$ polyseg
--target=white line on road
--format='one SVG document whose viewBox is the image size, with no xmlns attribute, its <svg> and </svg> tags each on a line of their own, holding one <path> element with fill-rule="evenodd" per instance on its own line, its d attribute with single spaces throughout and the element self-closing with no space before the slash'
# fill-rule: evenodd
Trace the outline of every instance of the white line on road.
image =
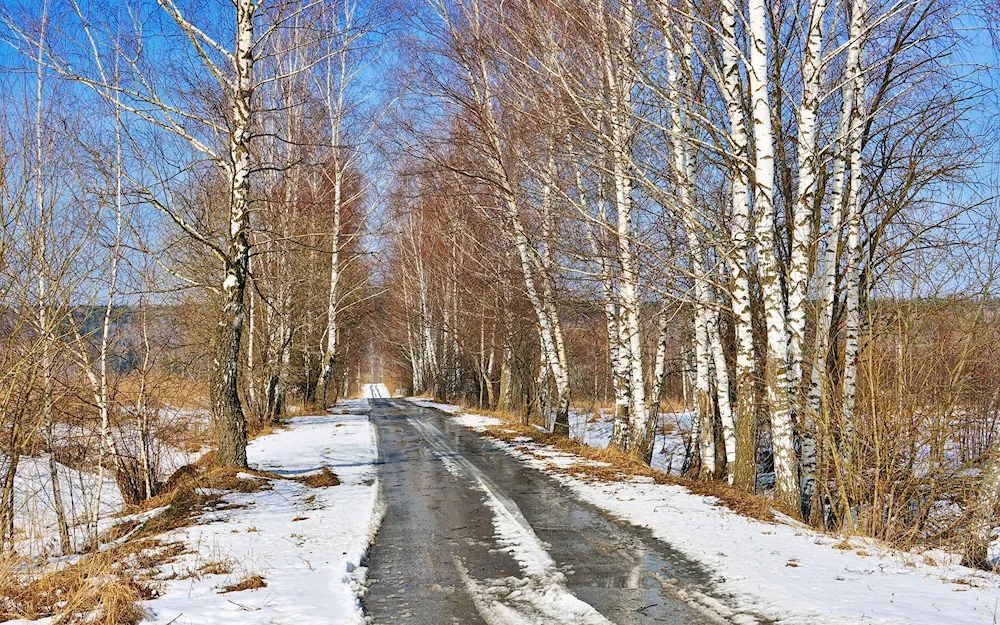
<svg viewBox="0 0 1000 625">
<path fill-rule="evenodd" d="M 434 453 L 452 473 L 459 472 L 476 484 L 487 496 L 486 503 L 493 513 L 495 533 L 498 542 L 507 549 L 518 562 L 525 574 L 523 578 L 508 578 L 491 580 L 481 583 L 471 578 L 460 562 L 456 562 L 460 574 L 482 617 L 491 625 L 613 625 L 592 606 L 574 596 L 563 584 L 564 577 L 519 508 L 483 471 L 450 445 L 442 432 L 432 424 L 408 417 L 408 422 L 419 432 Z"/>
</svg>

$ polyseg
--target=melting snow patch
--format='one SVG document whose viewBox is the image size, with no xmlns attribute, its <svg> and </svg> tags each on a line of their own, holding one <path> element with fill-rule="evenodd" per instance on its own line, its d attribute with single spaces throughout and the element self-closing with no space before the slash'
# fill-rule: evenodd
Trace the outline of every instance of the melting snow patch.
<svg viewBox="0 0 1000 625">
<path fill-rule="evenodd" d="M 408 397 L 406 400 L 416 405 L 423 407 L 435 409 L 450 414 L 456 414 L 463 409 L 459 406 L 450 404 L 438 403 L 433 401 L 412 397 Z"/>
<path fill-rule="evenodd" d="M 815 531 L 783 515 L 775 515 L 779 522 L 771 524 L 746 518 L 718 505 L 714 498 L 695 495 L 680 486 L 642 483 L 638 480 L 607 482 L 590 481 L 552 470 L 552 457 L 540 457 L 544 448 L 533 444 L 526 449 L 496 440 L 495 445 L 539 470 L 546 471 L 572 489 L 580 498 L 638 526 L 649 528 L 656 537 L 715 572 L 714 588 L 733 599 L 728 608 L 709 596 L 678 588 L 681 595 L 708 611 L 739 625 L 768 622 L 790 625 L 878 624 L 883 625 L 973 625 L 995 623 L 1000 610 L 1000 575 L 925 560 L 922 555 L 896 551 L 874 540 L 851 537 L 849 541 Z"/>
<path fill-rule="evenodd" d="M 182 541 L 191 552 L 160 568 L 164 584 L 162 597 L 146 603 L 151 623 L 202 624 L 249 624 L 292 623 L 306 625 L 335 623 L 361 625 L 365 623 L 358 596 L 363 592 L 366 570 L 361 564 L 385 511 L 374 464 L 376 456 L 375 430 L 365 414 L 336 414 L 295 418 L 287 428 L 253 441 L 247 450 L 251 465 L 291 477 L 329 467 L 342 481 L 339 486 L 314 488 L 293 480 L 271 479 L 272 489 L 252 493 L 224 495 L 225 503 L 240 506 L 205 516 L 213 522 L 177 530 L 160 537 L 164 542 Z M 267 583 L 265 588 L 220 594 L 225 587 L 257 574 Z M 367 400 L 341 403 L 337 407 L 352 410 L 367 406 Z M 210 566 L 223 561 L 227 567 Z"/>
<path fill-rule="evenodd" d="M 483 415 L 465 413 L 452 418 L 455 423 L 474 430 L 478 432 L 484 432 L 488 427 L 502 425 L 503 422 L 499 419 Z"/>
</svg>

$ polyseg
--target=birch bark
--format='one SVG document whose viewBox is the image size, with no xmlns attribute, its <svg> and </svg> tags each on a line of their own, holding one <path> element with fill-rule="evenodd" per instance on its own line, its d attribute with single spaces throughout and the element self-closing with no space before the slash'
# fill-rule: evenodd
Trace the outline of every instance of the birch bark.
<svg viewBox="0 0 1000 625">
<path fill-rule="evenodd" d="M 696 418 L 700 422 L 702 463 L 699 476 L 710 477 L 715 470 L 714 417 L 712 406 L 710 378 L 711 354 L 707 324 L 710 302 L 710 294 L 704 264 L 704 249 L 700 233 L 701 226 L 694 203 L 693 175 L 690 151 L 690 133 L 683 109 L 690 73 L 692 49 L 690 20 L 683 18 L 685 22 L 680 55 L 676 53 L 675 44 L 671 39 L 669 24 L 664 20 L 668 89 L 671 105 L 671 146 L 672 168 L 678 205 L 682 214 L 687 241 L 694 295 L 695 388 L 697 412 Z"/>
<path fill-rule="evenodd" d="M 44 106 L 44 68 L 48 14 L 48 4 L 43 2 L 42 21 L 37 44 L 36 75 L 37 82 L 35 120 L 35 199 L 38 216 L 37 260 L 38 264 L 37 291 L 38 304 L 37 329 L 42 341 L 41 370 L 43 381 L 43 400 L 42 411 L 43 437 L 48 460 L 53 506 L 56 512 L 61 552 L 66 556 L 72 549 L 69 527 L 62 498 L 62 492 L 54 445 L 54 392 L 53 353 L 56 339 L 52 320 L 53 307 L 49 279 L 50 268 L 49 257 L 49 237 L 51 226 L 50 208 L 46 205 L 44 181 L 45 152 L 43 139 L 42 118 Z"/>
<path fill-rule="evenodd" d="M 802 66 L 803 91 L 799 114 L 799 140 L 798 155 L 799 169 L 798 194 L 794 212 L 792 251 L 789 268 L 788 316 L 789 334 L 789 384 L 797 414 L 802 416 L 800 494 L 804 519 L 808 520 L 814 485 L 814 475 L 816 462 L 815 423 L 814 413 L 800 402 L 803 361 L 802 345 L 805 338 L 806 316 L 805 301 L 809 278 L 809 254 L 812 243 L 811 225 L 816 202 L 817 185 L 816 172 L 818 166 L 817 125 L 822 67 L 823 24 L 827 4 L 827 0 L 811 0 L 809 7 L 809 25 Z"/>
<path fill-rule="evenodd" d="M 800 503 L 794 440 L 795 436 L 788 383 L 788 341 L 784 299 L 781 288 L 775 238 L 774 181 L 775 177 L 773 136 L 768 88 L 769 36 L 766 2 L 762 0 L 749 0 L 750 69 L 749 74 L 756 153 L 754 203 L 757 210 L 756 238 L 759 278 L 764 299 L 767 343 L 767 358 L 765 364 L 765 382 L 770 410 L 772 444 L 775 474 L 775 499 L 789 509 L 799 511 Z"/>
<path fill-rule="evenodd" d="M 845 277 L 845 300 L 846 314 L 842 417 L 844 430 L 842 440 L 845 473 L 850 471 L 853 458 L 854 413 L 857 379 L 857 361 L 861 325 L 860 302 L 861 244 L 861 219 L 860 194 L 865 106 L 864 102 L 866 86 L 863 65 L 863 48 L 866 26 L 867 0 L 854 0 L 851 23 L 852 46 L 857 46 L 857 62 L 852 82 L 854 106 L 850 129 L 849 159 L 850 173 L 848 190 L 846 223 L 847 229 Z"/>
<path fill-rule="evenodd" d="M 647 422 L 648 426 L 645 435 L 648 439 L 643 442 L 642 449 L 648 447 L 650 451 L 650 457 L 648 462 L 652 462 L 652 455 L 655 450 L 655 438 L 659 420 L 660 405 L 666 373 L 666 358 L 669 334 L 669 319 L 666 307 L 658 314 L 658 323 L 657 346 L 652 377 L 652 385 L 647 412 Z"/>
<path fill-rule="evenodd" d="M 858 115 L 855 84 L 860 74 L 862 32 L 861 23 L 854 20 L 852 12 L 852 24 L 849 31 L 848 50 L 845 67 L 845 79 L 842 89 L 842 110 L 835 139 L 829 226 L 824 241 L 819 310 L 817 322 L 815 356 L 809 384 L 807 418 L 821 418 L 828 423 L 832 397 L 832 390 L 829 385 L 828 368 L 832 323 L 836 298 L 837 264 L 844 218 L 845 196 L 849 194 L 846 182 L 847 167 L 852 147 L 855 127 L 854 119 Z M 802 463 L 803 475 L 803 506 L 810 505 L 815 491 L 814 473 L 816 464 L 815 443 L 804 438 Z"/>
<path fill-rule="evenodd" d="M 218 441 L 220 462 L 226 466 L 247 467 L 246 447 L 247 441 L 246 422 L 239 394 L 239 368 L 244 320 L 244 295 L 249 257 L 250 173 L 251 112 L 253 88 L 254 44 L 254 17 L 259 5 L 251 0 L 236 0 L 236 48 L 233 58 L 236 75 L 233 85 L 233 125 L 230 138 L 230 192 L 229 223 L 223 281 L 221 287 L 224 299 L 219 321 L 211 387 L 211 398 Z"/>
<path fill-rule="evenodd" d="M 750 161 L 741 93 L 739 59 L 741 55 L 736 32 L 736 4 L 734 0 L 723 0 L 721 22 L 723 73 L 723 93 L 726 103 L 730 126 L 729 132 L 734 164 L 731 169 L 731 191 L 730 195 L 732 215 L 731 251 L 727 258 L 732 282 L 731 305 L 733 310 L 736 340 L 735 379 L 735 418 L 738 442 L 735 462 L 729 474 L 732 484 L 753 493 L 756 486 L 756 416 L 754 412 L 754 384 L 755 361 L 750 285 L 750 262 L 749 257 L 750 239 L 753 228 L 749 203 L 749 179 L 747 165 Z"/>
<path fill-rule="evenodd" d="M 736 460 L 736 445 L 735 428 L 730 391 L 730 378 L 719 326 L 719 310 L 714 307 L 707 311 L 706 328 L 711 349 L 716 383 L 716 391 L 717 403 L 723 439 L 726 462 L 726 478 L 729 484 L 733 484 L 733 472 Z"/>
</svg>

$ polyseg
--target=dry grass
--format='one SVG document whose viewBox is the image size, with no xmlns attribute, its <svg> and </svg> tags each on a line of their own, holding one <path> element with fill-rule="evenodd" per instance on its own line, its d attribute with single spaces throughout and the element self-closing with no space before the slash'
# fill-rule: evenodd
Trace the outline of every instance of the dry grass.
<svg viewBox="0 0 1000 625">
<path fill-rule="evenodd" d="M 134 625 L 145 617 L 139 602 L 158 596 L 157 583 L 154 577 L 156 568 L 183 553 L 185 547 L 179 543 L 164 543 L 148 539 L 128 542 L 122 545 L 83 557 L 75 563 L 56 569 L 47 568 L 22 559 L 8 558 L 0 561 L 0 622 L 15 619 L 33 620 L 47 618 L 57 623 L 99 625 Z"/>
<path fill-rule="evenodd" d="M 121 539 L 137 528 L 141 523 L 140 521 L 133 519 L 113 525 L 99 536 L 99 542 L 103 544 L 113 543 Z"/>
<path fill-rule="evenodd" d="M 322 414 L 326 412 L 326 408 L 319 402 L 315 401 L 300 401 L 300 403 L 289 405 L 286 408 L 289 415 L 292 416 L 311 415 Z"/>
<path fill-rule="evenodd" d="M 229 467 L 215 467 L 200 470 L 190 465 L 178 470 L 168 482 L 173 487 L 143 504 L 142 508 L 149 509 L 167 506 L 167 509 L 144 523 L 137 533 L 137 538 L 153 536 L 194 524 L 198 516 L 209 507 L 218 506 L 221 502 L 223 492 L 253 493 L 272 488 L 270 482 L 264 479 L 251 479 L 239 477 L 240 470 Z"/>
<path fill-rule="evenodd" d="M 741 515 L 773 523 L 775 508 L 773 502 L 722 483 L 713 481 L 701 481 L 670 475 L 652 468 L 640 459 L 613 449 L 592 447 L 570 438 L 541 431 L 534 427 L 510 423 L 499 426 L 489 426 L 486 431 L 490 436 L 516 444 L 526 438 L 537 444 L 548 446 L 560 451 L 577 455 L 592 462 L 579 463 L 566 467 L 552 467 L 553 470 L 576 476 L 603 481 L 620 481 L 636 476 L 648 478 L 659 484 L 669 484 L 682 486 L 696 494 L 717 498 L 720 504 Z"/>
<path fill-rule="evenodd" d="M 297 481 L 306 485 L 312 488 L 320 488 L 337 486 L 341 483 L 337 475 L 329 469 L 324 467 L 319 472 L 313 473 L 303 476 L 292 478 Z"/>
<path fill-rule="evenodd" d="M 207 384 L 202 380 L 161 371 L 146 381 L 146 392 L 156 397 L 160 403 L 180 408 L 197 409 L 205 407 L 209 402 L 209 390 Z M 142 381 L 137 373 L 133 373 L 119 377 L 117 389 L 119 395 L 124 401 L 135 402 L 138 397 Z"/>
<path fill-rule="evenodd" d="M 234 584 L 223 587 L 220 591 L 221 594 L 264 588 L 267 586 L 266 581 L 259 575 L 250 575 L 241 579 Z"/>
<path fill-rule="evenodd" d="M 198 573 L 204 575 L 229 575 L 232 571 L 232 563 L 225 560 L 207 562 L 199 567 L 198 568 Z"/>
</svg>

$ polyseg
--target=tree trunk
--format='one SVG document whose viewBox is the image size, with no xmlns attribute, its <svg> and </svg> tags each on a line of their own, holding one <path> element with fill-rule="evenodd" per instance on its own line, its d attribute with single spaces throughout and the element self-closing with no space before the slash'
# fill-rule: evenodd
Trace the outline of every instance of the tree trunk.
<svg viewBox="0 0 1000 625">
<path fill-rule="evenodd" d="M 648 449 L 648 456 L 643 456 L 645 463 L 651 464 L 653 454 L 655 450 L 655 438 L 659 423 L 659 414 L 663 385 L 666 375 L 666 359 L 669 319 L 666 309 L 660 311 L 658 324 L 657 347 L 654 363 L 654 368 L 652 380 L 652 386 L 647 410 L 646 427 L 643 438 L 638 448 L 644 451 Z"/>
<path fill-rule="evenodd" d="M 749 75 L 751 90 L 756 153 L 755 166 L 755 203 L 758 220 L 756 225 L 759 274 L 764 301 L 767 336 L 767 356 L 765 364 L 765 382 L 770 409 L 772 442 L 775 470 L 775 499 L 789 510 L 798 512 L 800 507 L 794 425 L 789 396 L 787 365 L 787 328 L 775 241 L 775 216 L 773 193 L 775 179 L 773 137 L 767 80 L 768 74 L 768 45 L 769 37 L 766 0 L 749 0 L 750 67 Z"/>
<path fill-rule="evenodd" d="M 0 552 L 14 550 L 14 513 L 15 505 L 14 498 L 15 492 L 14 487 L 16 474 L 20 457 L 20 446 L 19 425 L 20 415 L 13 415 L 12 429 L 8 449 L 8 464 L 4 473 L 4 478 L 0 495 Z"/>
<path fill-rule="evenodd" d="M 741 92 L 739 60 L 742 54 L 738 44 L 736 29 L 736 4 L 734 0 L 722 0 L 722 27 L 723 90 L 730 122 L 730 137 L 734 153 L 734 163 L 731 167 L 732 251 L 728 259 L 732 284 L 731 303 L 733 311 L 736 340 L 735 385 L 736 456 L 734 465 L 729 469 L 729 477 L 734 485 L 749 492 L 755 491 L 757 469 L 756 464 L 757 420 L 755 410 L 755 361 L 750 276 L 749 243 L 753 228 L 748 200 L 749 179 L 747 170 L 743 164 L 749 158 Z"/>
<path fill-rule="evenodd" d="M 728 368 L 719 327 L 719 311 L 713 308 L 707 312 L 707 330 L 713 361 L 716 383 L 716 389 L 717 403 L 725 454 L 726 476 L 728 482 L 733 485 L 733 471 L 736 460 L 736 440 L 730 392 L 730 380 L 728 372 Z"/>
<path fill-rule="evenodd" d="M 233 130 L 230 138 L 231 178 L 227 256 L 222 285 L 223 305 L 219 318 L 211 385 L 211 397 L 219 450 L 219 460 L 224 466 L 247 467 L 246 445 L 247 441 L 246 422 L 239 394 L 241 349 L 244 320 L 244 297 L 249 255 L 250 177 L 251 106 L 253 79 L 254 14 L 258 5 L 250 0 L 236 0 L 236 50 L 234 55 L 236 75 L 233 97 Z"/>
<path fill-rule="evenodd" d="M 847 480 L 852 474 L 854 438 L 854 414 L 857 379 L 857 367 L 861 322 L 861 295 L 860 291 L 861 257 L 861 221 L 860 192 L 863 144 L 865 77 L 863 69 L 863 40 L 865 29 L 866 0 L 854 0 L 851 26 L 852 44 L 857 46 L 858 60 L 852 82 L 854 97 L 854 113 L 851 123 L 849 152 L 850 174 L 848 190 L 846 223 L 847 229 L 845 280 L 845 305 L 846 311 L 842 417 L 843 421 L 843 432 L 841 436 L 843 465 L 842 487 L 847 488 Z"/>
<path fill-rule="evenodd" d="M 802 347 L 805 337 L 806 318 L 805 301 L 809 278 L 809 255 L 812 242 L 812 222 L 816 203 L 818 158 L 817 145 L 817 118 L 820 101 L 819 96 L 822 68 L 823 23 L 827 4 L 826 0 L 814 0 L 810 3 L 809 26 L 802 67 L 803 91 L 799 115 L 799 172 L 798 197 L 795 205 L 791 261 L 789 268 L 789 287 L 788 302 L 790 379 L 789 383 L 801 425 L 800 450 L 800 495 L 803 518 L 808 521 L 814 488 L 814 476 L 816 463 L 815 418 L 811 405 L 801 402 L 803 357 Z"/>
</svg>

